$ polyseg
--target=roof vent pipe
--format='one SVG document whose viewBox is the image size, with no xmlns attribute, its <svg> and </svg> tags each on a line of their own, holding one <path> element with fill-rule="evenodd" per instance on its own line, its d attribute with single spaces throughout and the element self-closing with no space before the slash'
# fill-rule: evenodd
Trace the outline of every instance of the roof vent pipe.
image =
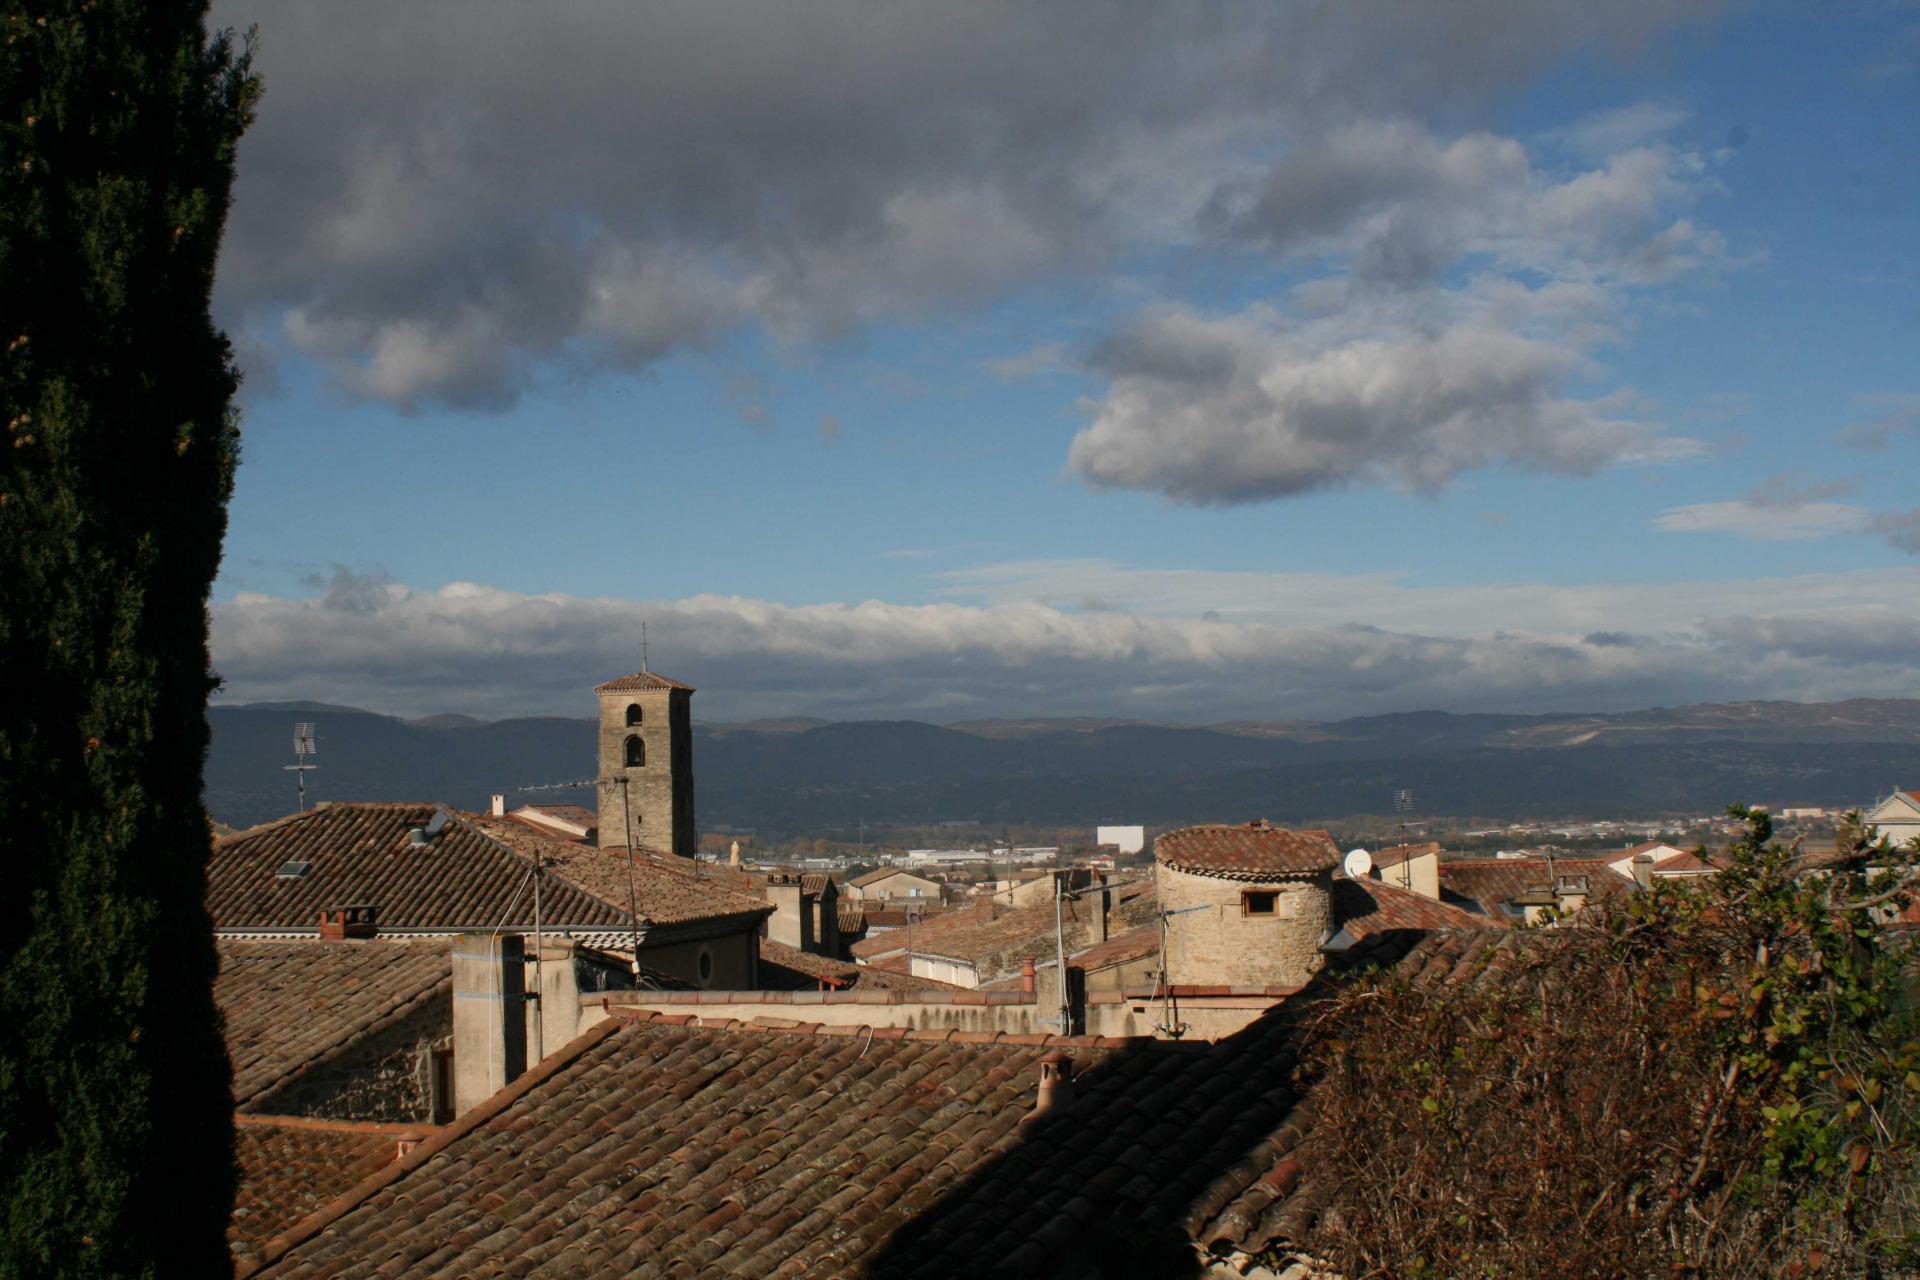
<svg viewBox="0 0 1920 1280">
<path fill-rule="evenodd" d="M 427 833 L 424 828 L 416 827 L 410 829 L 408 833 L 410 846 L 423 847 L 429 844 Z"/>
</svg>

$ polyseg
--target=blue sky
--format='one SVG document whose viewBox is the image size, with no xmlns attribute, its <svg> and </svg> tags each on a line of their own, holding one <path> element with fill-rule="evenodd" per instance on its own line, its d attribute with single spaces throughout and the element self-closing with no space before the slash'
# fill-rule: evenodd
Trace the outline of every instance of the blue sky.
<svg viewBox="0 0 1920 1280">
<path fill-rule="evenodd" d="M 564 6 L 546 23 L 504 5 L 448 31 L 425 4 L 400 23 L 229 3 L 217 20 L 259 26 L 267 100 L 244 149 L 217 306 L 247 369 L 245 452 L 215 606 L 215 653 L 231 698 L 322 697 L 401 712 L 579 713 L 581 683 L 632 666 L 643 619 L 659 666 L 699 684 L 708 716 L 1101 714 L 1207 720 L 1440 708 L 1560 710 L 1741 697 L 1909 696 L 1917 675 L 1920 417 L 1920 10 L 1908 5 L 1509 6 L 1477 5 L 1164 10 L 1144 25 L 1099 8 L 983 9 L 964 31 L 948 9 L 712 6 L 690 13 Z"/>
</svg>

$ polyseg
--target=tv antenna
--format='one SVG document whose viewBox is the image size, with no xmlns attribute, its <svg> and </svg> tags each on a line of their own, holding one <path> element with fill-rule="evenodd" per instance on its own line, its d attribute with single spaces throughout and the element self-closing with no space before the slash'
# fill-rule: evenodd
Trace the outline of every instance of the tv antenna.
<svg viewBox="0 0 1920 1280">
<path fill-rule="evenodd" d="M 283 770 L 295 772 L 298 786 L 299 811 L 304 813 L 305 785 L 305 774 L 318 768 L 317 764 L 309 763 L 309 758 L 317 754 L 317 741 L 314 722 L 297 722 L 294 728 L 293 743 L 295 764 L 283 766 Z"/>
<path fill-rule="evenodd" d="M 641 624 L 641 671 L 644 675 L 649 672 L 648 661 L 648 648 L 647 623 L 643 620 Z"/>
</svg>

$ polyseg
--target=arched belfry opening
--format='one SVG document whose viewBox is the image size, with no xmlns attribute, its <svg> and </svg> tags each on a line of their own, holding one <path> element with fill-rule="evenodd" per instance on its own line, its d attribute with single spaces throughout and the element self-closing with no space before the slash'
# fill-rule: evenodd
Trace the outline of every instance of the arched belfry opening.
<svg viewBox="0 0 1920 1280">
<path fill-rule="evenodd" d="M 594 686 L 599 712 L 598 752 L 599 778 L 597 842 L 604 848 L 625 848 L 631 843 L 689 858 L 697 852 L 692 756 L 691 686 L 644 670 Z"/>
</svg>

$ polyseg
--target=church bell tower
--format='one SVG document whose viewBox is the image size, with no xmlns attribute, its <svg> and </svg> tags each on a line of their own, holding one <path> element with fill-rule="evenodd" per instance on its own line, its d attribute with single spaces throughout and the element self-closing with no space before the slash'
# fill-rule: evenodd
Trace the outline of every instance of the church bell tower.
<svg viewBox="0 0 1920 1280">
<path fill-rule="evenodd" d="M 631 846 L 693 858 L 696 851 L 690 703 L 693 687 L 644 670 L 599 685 L 594 689 L 599 701 L 598 842 L 601 848 L 623 848 L 629 845 L 628 824 L 631 820 Z"/>
</svg>

